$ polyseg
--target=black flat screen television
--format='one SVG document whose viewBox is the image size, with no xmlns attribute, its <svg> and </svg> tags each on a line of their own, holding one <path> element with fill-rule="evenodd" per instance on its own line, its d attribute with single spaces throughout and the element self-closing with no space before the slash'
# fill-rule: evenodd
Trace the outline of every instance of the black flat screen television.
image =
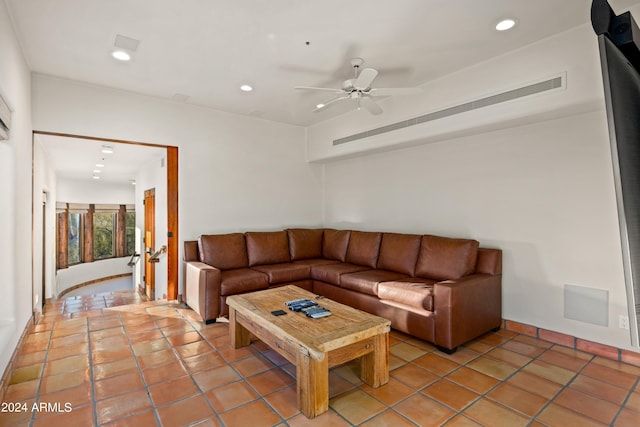
<svg viewBox="0 0 640 427">
<path fill-rule="evenodd" d="M 635 346 L 639 345 L 638 337 L 640 314 L 640 53 L 638 42 L 638 28 L 629 12 L 616 17 L 606 0 L 594 0 L 592 4 L 592 23 L 598 38 L 600 52 L 606 109 L 609 130 L 623 257 L 623 262 L 629 309 L 631 343 Z"/>
</svg>

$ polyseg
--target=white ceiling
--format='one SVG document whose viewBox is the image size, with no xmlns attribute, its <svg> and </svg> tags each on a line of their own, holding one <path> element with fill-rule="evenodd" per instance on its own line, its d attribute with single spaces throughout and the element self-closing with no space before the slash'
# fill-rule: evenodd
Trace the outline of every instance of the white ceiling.
<svg viewBox="0 0 640 427">
<path fill-rule="evenodd" d="M 576 26 L 589 22 L 591 0 L 221 0 L 5 0 L 28 64 L 34 72 L 170 99 L 176 94 L 189 95 L 187 103 L 306 127 L 351 109 L 349 105 L 312 113 L 315 104 L 334 96 L 293 90 L 294 86 L 340 87 L 342 81 L 353 76 L 349 60 L 358 56 L 365 59 L 365 65 L 380 70 L 374 87 L 399 87 L 416 86 Z M 102 143 L 98 141 L 39 136 L 59 176 L 90 179 Z M 158 149 L 116 144 L 116 153 L 109 158 L 103 177 L 104 181 L 127 181 L 133 178 L 140 165 L 160 156 Z M 117 34 L 141 40 L 131 62 L 125 63 L 114 60 L 111 56 Z M 500 33 L 493 28 L 504 17 L 515 17 L 519 23 L 512 31 Z M 621 13 L 640 0 L 609 0 L 616 13 Z M 242 83 L 250 83 L 256 89 L 249 94 L 238 90 Z"/>
<path fill-rule="evenodd" d="M 375 83 L 376 87 L 415 86 L 562 31 L 589 22 L 590 0 L 228 0 L 6 0 L 28 63 L 35 72 L 166 98 L 179 94 L 189 95 L 188 103 L 271 120 L 305 126 L 344 112 L 339 108 L 313 113 L 314 104 L 333 96 L 295 91 L 294 85 L 339 87 L 342 81 L 352 76 L 349 61 L 352 57 L 363 57 L 367 65 L 381 72 Z M 110 56 L 117 33 L 141 41 L 132 61 L 125 63 L 116 61 Z M 510 32 L 498 33 L 493 26 L 503 17 L 516 17 L 520 24 Z M 635 0 L 609 0 L 617 13 L 639 1 Z M 241 93 L 239 87 L 245 81 L 256 88 L 252 93 Z"/>
<path fill-rule="evenodd" d="M 92 180 L 94 175 L 100 176 L 99 182 L 114 183 L 128 183 L 135 178 L 138 171 L 153 161 L 158 161 L 166 155 L 166 148 L 131 144 L 107 142 L 89 139 L 40 134 L 36 134 L 35 139 L 42 147 L 46 153 L 49 162 L 58 177 L 77 180 Z M 113 146 L 113 154 L 105 154 L 101 152 L 103 145 Z M 103 168 L 96 167 L 97 163 L 104 164 Z M 101 173 L 94 173 L 93 170 L 101 170 Z"/>
</svg>

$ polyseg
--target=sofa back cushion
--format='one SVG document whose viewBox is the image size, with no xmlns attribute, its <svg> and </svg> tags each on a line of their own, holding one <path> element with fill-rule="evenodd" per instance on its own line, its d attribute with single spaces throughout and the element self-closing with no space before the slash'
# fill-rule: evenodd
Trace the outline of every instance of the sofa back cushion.
<svg viewBox="0 0 640 427">
<path fill-rule="evenodd" d="M 231 234 L 213 235 L 201 235 L 198 240 L 198 245 L 199 257 L 202 262 L 222 270 L 244 268 L 248 267 L 248 259 L 244 233 L 232 233 Z"/>
<path fill-rule="evenodd" d="M 382 236 L 382 233 L 378 232 L 372 232 L 352 231 L 350 236 L 346 259 L 347 263 L 355 264 L 372 268 L 376 268 Z"/>
<path fill-rule="evenodd" d="M 402 273 L 410 276 L 414 276 L 416 263 L 420 249 L 421 241 L 421 236 L 409 234 L 383 233 L 378 261 L 377 268 Z"/>
<path fill-rule="evenodd" d="M 289 251 L 289 245 L 287 231 L 278 231 L 276 232 L 249 232 L 245 233 L 247 245 L 247 249 L 249 262 L 249 266 L 283 263 L 291 261 Z"/>
<path fill-rule="evenodd" d="M 476 263 L 479 245 L 477 241 L 469 239 L 459 239 L 442 237 L 430 235 L 424 235 L 422 238 L 421 246 L 416 267 L 415 275 L 421 277 L 438 280 L 458 279 L 474 272 Z"/>
<path fill-rule="evenodd" d="M 323 229 L 287 229 L 290 254 L 292 261 L 304 259 L 318 258 L 322 257 Z"/>
<path fill-rule="evenodd" d="M 322 254 L 323 258 L 341 261 L 341 262 L 345 262 L 348 245 L 351 231 L 347 230 L 343 230 L 325 229 L 323 235 L 323 241 Z"/>
</svg>

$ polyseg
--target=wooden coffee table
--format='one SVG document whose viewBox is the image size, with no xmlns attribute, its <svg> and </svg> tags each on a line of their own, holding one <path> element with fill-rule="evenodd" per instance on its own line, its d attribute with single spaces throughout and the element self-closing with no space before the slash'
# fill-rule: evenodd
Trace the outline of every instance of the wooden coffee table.
<svg viewBox="0 0 640 427">
<path fill-rule="evenodd" d="M 290 285 L 276 288 L 228 297 L 231 343 L 235 348 L 250 345 L 251 333 L 268 345 L 296 366 L 297 392 L 298 407 L 305 416 L 313 418 L 327 411 L 329 398 L 328 372 L 329 368 L 361 357 L 361 379 L 367 384 L 375 388 L 388 382 L 389 376 L 389 341 L 390 321 L 324 298 L 316 300 L 316 295 L 295 286 Z M 316 319 L 307 318 L 304 314 L 289 311 L 283 302 L 299 298 L 311 299 L 332 312 L 332 316 Z M 270 313 L 280 309 L 285 310 L 287 315 L 275 316 Z"/>
</svg>

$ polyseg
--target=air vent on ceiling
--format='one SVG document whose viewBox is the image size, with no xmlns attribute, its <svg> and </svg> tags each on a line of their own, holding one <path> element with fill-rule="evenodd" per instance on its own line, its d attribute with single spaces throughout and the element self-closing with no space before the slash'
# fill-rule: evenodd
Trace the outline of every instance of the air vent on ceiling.
<svg viewBox="0 0 640 427">
<path fill-rule="evenodd" d="M 349 136 L 334 140 L 333 145 L 335 146 L 399 129 L 435 120 L 469 111 L 536 94 L 563 87 L 563 76 L 559 76 L 553 78 L 522 87 L 455 106 L 413 118 Z"/>
<path fill-rule="evenodd" d="M 133 52 L 137 51 L 140 41 L 136 39 L 121 35 L 117 33 L 114 44 L 115 47 L 127 50 Z"/>
</svg>

